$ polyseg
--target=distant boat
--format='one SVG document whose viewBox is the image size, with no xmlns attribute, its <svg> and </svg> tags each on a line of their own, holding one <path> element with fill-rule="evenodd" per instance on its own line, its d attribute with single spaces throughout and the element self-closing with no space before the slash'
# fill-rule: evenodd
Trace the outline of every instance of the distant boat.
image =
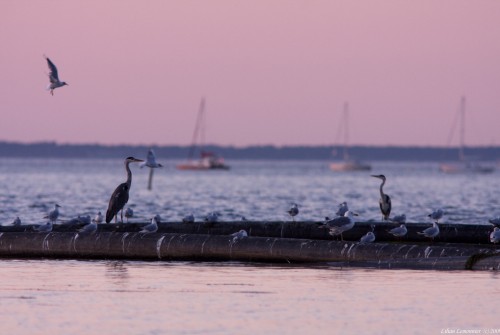
<svg viewBox="0 0 500 335">
<path fill-rule="evenodd" d="M 485 165 L 466 157 L 464 153 L 465 147 L 465 114 L 466 100 L 465 96 L 462 96 L 459 110 L 454 122 L 450 135 L 448 139 L 448 144 L 450 144 L 458 119 L 460 124 L 460 131 L 458 155 L 458 162 L 454 163 L 444 163 L 439 166 L 439 170 L 444 173 L 452 174 L 461 173 L 475 173 L 482 174 L 491 173 L 495 170 L 494 166 L 490 165 Z"/>
<path fill-rule="evenodd" d="M 225 164 L 224 159 L 213 152 L 204 150 L 205 130 L 205 99 L 202 97 L 198 113 L 191 147 L 188 156 L 187 162 L 178 165 L 175 167 L 179 170 L 229 170 L 229 166 Z M 199 151 L 199 158 L 195 159 L 194 156 L 198 149 Z"/>
<path fill-rule="evenodd" d="M 338 162 L 334 162 L 330 164 L 330 169 L 337 172 L 358 171 L 367 171 L 371 170 L 371 165 L 352 159 L 349 154 L 349 140 L 348 136 L 349 126 L 349 107 L 348 103 L 344 103 L 344 109 L 343 114 L 341 120 L 339 124 L 339 129 L 338 133 L 339 135 L 343 129 L 344 136 L 343 153 L 343 160 Z M 336 154 L 336 152 L 333 153 Z"/>
</svg>

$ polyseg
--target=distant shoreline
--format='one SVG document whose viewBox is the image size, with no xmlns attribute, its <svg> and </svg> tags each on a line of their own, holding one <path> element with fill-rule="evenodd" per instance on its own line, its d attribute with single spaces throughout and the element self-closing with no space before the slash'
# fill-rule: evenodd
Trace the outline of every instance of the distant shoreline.
<svg viewBox="0 0 500 335">
<path fill-rule="evenodd" d="M 37 158 L 119 158 L 130 156 L 145 156 L 149 148 L 154 148 L 157 157 L 176 159 L 186 159 L 191 146 L 176 146 L 172 145 L 162 146 L 134 145 L 67 144 L 60 144 L 53 142 L 43 142 L 26 144 L 13 142 L 0 142 L 0 157 Z M 234 159 L 273 160 L 325 160 L 332 161 L 341 159 L 342 147 L 334 145 L 330 146 L 257 146 L 239 147 L 210 145 L 203 148 L 207 151 L 213 151 L 227 160 Z M 349 150 L 350 157 L 364 161 L 427 161 L 442 162 L 458 160 L 458 149 L 446 147 L 390 146 L 352 146 Z M 466 147 L 465 152 L 466 156 L 479 161 L 500 161 L 500 146 Z M 340 153 L 336 158 L 332 153 L 334 152 Z"/>
</svg>

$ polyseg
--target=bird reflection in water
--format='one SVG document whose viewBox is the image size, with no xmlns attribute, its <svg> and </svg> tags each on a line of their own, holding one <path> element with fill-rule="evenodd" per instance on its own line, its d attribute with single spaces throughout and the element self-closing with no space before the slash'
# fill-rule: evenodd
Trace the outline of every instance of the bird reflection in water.
<svg viewBox="0 0 500 335">
<path fill-rule="evenodd" d="M 105 264 L 105 276 L 113 281 L 113 283 L 120 285 L 124 284 L 128 281 L 130 274 L 129 276 L 127 265 L 126 267 L 126 262 L 122 261 L 107 261 Z"/>
</svg>

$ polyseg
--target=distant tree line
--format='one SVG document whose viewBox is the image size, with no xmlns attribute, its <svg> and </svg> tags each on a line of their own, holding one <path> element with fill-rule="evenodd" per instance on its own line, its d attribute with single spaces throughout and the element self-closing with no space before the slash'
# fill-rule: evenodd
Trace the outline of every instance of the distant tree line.
<svg viewBox="0 0 500 335">
<path fill-rule="evenodd" d="M 191 146 L 158 146 L 136 145 L 110 145 L 88 144 L 59 144 L 51 142 L 32 143 L 28 144 L 9 142 L 0 142 L 0 157 L 29 157 L 38 158 L 42 157 L 63 158 L 121 158 L 129 156 L 141 157 L 146 155 L 148 149 L 153 148 L 158 158 L 186 159 Z M 341 158 L 342 146 L 257 146 L 239 147 L 210 145 L 203 148 L 207 151 L 212 151 L 227 159 L 295 160 L 335 160 Z M 438 162 L 458 160 L 458 149 L 445 147 L 389 146 L 351 146 L 348 152 L 352 158 L 369 161 L 431 161 Z M 475 160 L 488 161 L 496 161 L 500 159 L 500 147 L 466 147 L 465 156 Z"/>
</svg>

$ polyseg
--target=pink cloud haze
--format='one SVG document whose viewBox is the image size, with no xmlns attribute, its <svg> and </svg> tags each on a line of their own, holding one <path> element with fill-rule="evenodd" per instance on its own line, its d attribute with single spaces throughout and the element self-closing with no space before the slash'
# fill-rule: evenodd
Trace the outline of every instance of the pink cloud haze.
<svg viewBox="0 0 500 335">
<path fill-rule="evenodd" d="M 444 146 L 462 94 L 467 95 L 467 125 L 466 142 L 470 145 L 500 145 L 500 93 L 500 1 L 425 0 L 421 1 L 390 0 L 386 1 L 165 1 L 93 0 L 88 1 L 1 1 L 0 6 L 0 54 L 2 79 L 0 83 L 0 140 L 29 142 L 50 140 L 65 143 L 142 144 L 186 144 L 190 142 L 200 98 L 206 96 L 208 122 L 207 141 L 216 144 L 241 146 L 259 144 L 292 145 L 298 144 L 315 145 L 333 144 L 344 101 L 349 101 L 351 112 L 351 140 L 352 144 Z M 57 65 L 61 79 L 70 85 L 55 90 L 54 97 L 45 90 L 48 80 L 44 53 Z"/>
</svg>

